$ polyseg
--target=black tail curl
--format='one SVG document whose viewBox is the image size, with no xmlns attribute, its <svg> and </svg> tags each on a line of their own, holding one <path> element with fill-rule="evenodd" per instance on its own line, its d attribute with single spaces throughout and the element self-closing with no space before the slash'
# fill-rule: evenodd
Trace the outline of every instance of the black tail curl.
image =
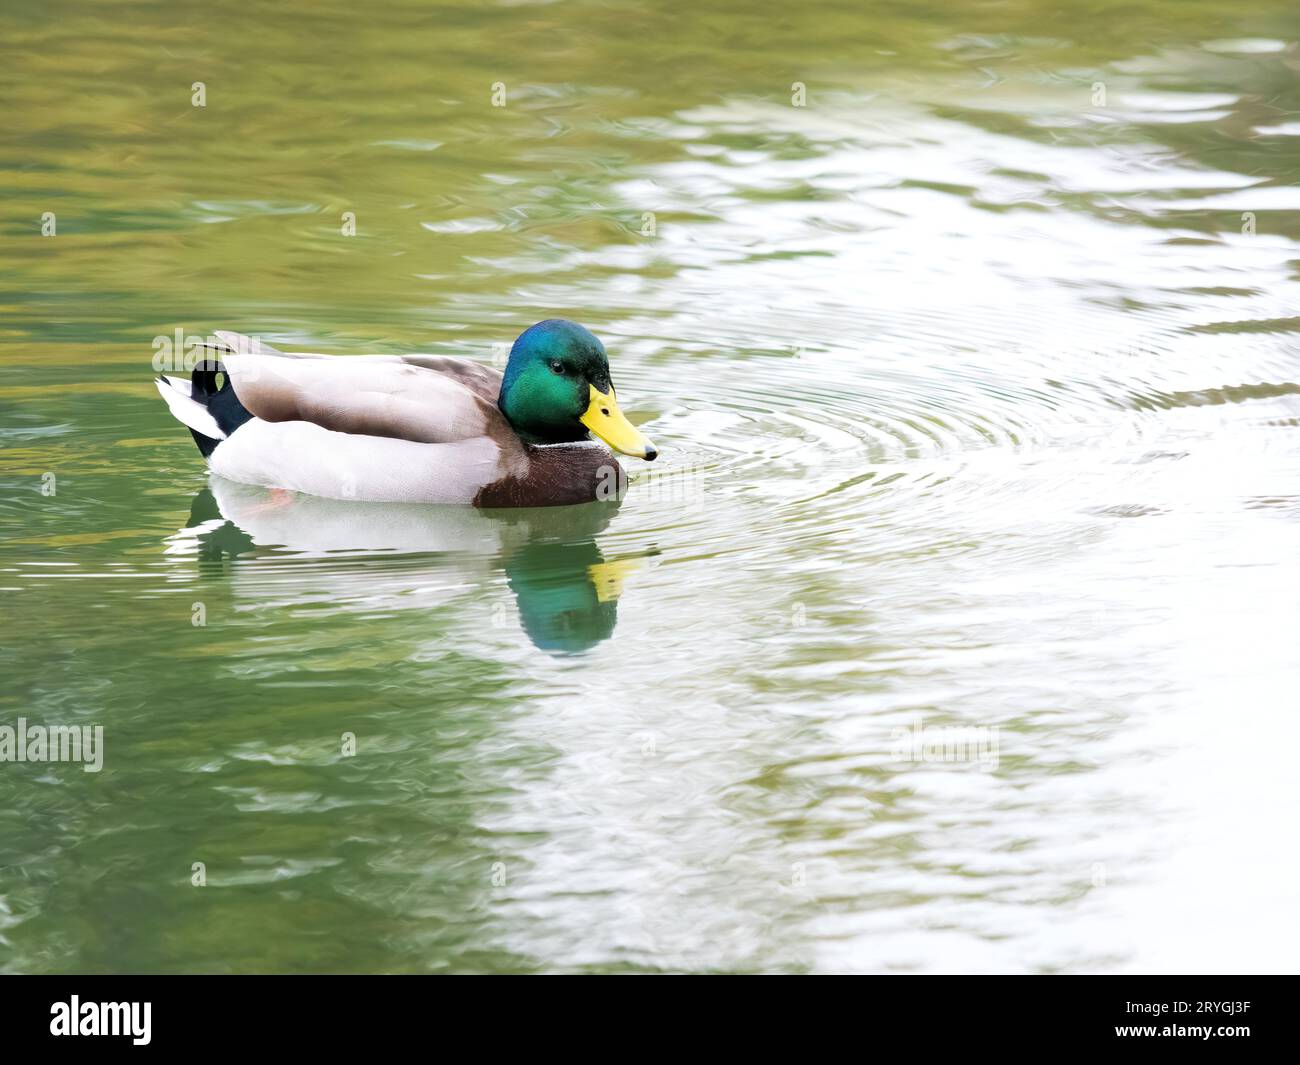
<svg viewBox="0 0 1300 1065">
<path fill-rule="evenodd" d="M 191 373 L 191 398 L 206 408 L 227 437 L 253 417 L 239 400 L 224 364 L 214 355 L 205 354 L 204 358 L 197 363 Z M 190 430 L 201 452 L 205 457 L 211 454 L 219 442 L 195 431 Z M 219 373 L 223 379 L 218 387 L 217 378 Z M 225 349 L 213 349 L 209 344 L 208 351 Z"/>
</svg>

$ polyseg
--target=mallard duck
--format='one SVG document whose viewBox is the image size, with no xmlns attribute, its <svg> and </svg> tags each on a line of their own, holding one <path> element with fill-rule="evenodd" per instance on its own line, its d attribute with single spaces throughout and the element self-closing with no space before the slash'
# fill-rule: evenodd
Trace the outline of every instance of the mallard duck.
<svg viewBox="0 0 1300 1065">
<path fill-rule="evenodd" d="M 337 499 L 462 504 L 484 507 L 530 507 L 574 504 L 621 496 L 626 476 L 607 448 L 648 461 L 657 458 L 657 448 L 619 411 L 604 345 L 577 323 L 553 318 L 530 327 L 514 342 L 504 374 L 468 359 L 424 355 L 343 357 L 282 353 L 240 333 L 218 332 L 207 346 L 218 354 L 195 367 L 190 382 L 160 375 L 156 385 L 174 416 L 188 427 L 213 472 L 229 480 Z"/>
</svg>

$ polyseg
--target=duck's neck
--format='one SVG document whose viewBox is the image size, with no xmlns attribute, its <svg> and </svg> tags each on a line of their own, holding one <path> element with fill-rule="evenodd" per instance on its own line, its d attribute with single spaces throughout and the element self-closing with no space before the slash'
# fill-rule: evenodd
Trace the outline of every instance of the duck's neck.
<svg viewBox="0 0 1300 1065">
<path fill-rule="evenodd" d="M 541 401 L 542 397 L 531 395 L 527 389 L 510 388 L 507 380 L 498 398 L 498 407 L 516 434 L 524 441 L 531 444 L 548 444 L 572 442 L 587 439 L 586 429 L 575 419 L 557 413 L 553 405 Z"/>
</svg>

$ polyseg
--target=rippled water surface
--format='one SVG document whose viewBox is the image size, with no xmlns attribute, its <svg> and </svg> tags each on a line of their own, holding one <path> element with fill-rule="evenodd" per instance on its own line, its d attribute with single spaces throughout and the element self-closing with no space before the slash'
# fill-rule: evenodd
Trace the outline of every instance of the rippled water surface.
<svg viewBox="0 0 1300 1065">
<path fill-rule="evenodd" d="M 1295 969 L 1297 693 L 1300 689 L 1300 9 L 1280 1 L 757 5 L 729 0 L 611 4 L 10 3 L 0 15 L 0 184 L 0 721 L 103 726 L 104 767 L 0 763 L 0 969 L 11 971 L 1210 971 Z M 188 436 L 166 413 L 151 384 L 155 337 L 235 328 L 294 351 L 461 353 L 498 365 L 524 325 L 554 315 L 582 320 L 607 342 L 622 404 L 662 449 L 621 504 L 514 512 L 345 504 L 210 481 Z M 986 729 L 984 759 L 915 761 L 898 745 L 905 729 Z"/>
</svg>

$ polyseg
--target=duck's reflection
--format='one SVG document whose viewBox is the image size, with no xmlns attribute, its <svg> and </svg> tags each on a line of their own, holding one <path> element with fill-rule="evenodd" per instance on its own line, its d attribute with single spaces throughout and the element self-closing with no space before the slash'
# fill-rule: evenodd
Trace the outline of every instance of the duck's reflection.
<svg viewBox="0 0 1300 1065">
<path fill-rule="evenodd" d="M 538 648 L 553 654 L 578 654 L 611 637 L 617 622 L 617 604 L 626 576 L 642 564 L 642 557 L 607 560 L 595 540 L 620 509 L 617 500 L 567 507 L 493 511 L 459 507 L 337 501 L 236 484 L 216 478 L 193 498 L 187 527 L 172 538 L 173 548 L 196 554 L 201 569 L 209 576 L 223 571 L 243 555 L 256 555 L 269 549 L 286 550 L 299 557 L 331 557 L 358 552 L 384 552 L 404 555 L 434 553 L 454 560 L 470 582 L 504 570 L 525 633 Z"/>
<path fill-rule="evenodd" d="M 639 560 L 606 561 L 595 543 L 589 540 L 581 543 L 541 542 L 527 543 L 504 561 L 509 584 L 516 598 L 523 629 L 535 645 L 545 650 L 561 653 L 578 653 L 612 636 L 617 620 L 617 603 L 624 571 Z"/>
</svg>

